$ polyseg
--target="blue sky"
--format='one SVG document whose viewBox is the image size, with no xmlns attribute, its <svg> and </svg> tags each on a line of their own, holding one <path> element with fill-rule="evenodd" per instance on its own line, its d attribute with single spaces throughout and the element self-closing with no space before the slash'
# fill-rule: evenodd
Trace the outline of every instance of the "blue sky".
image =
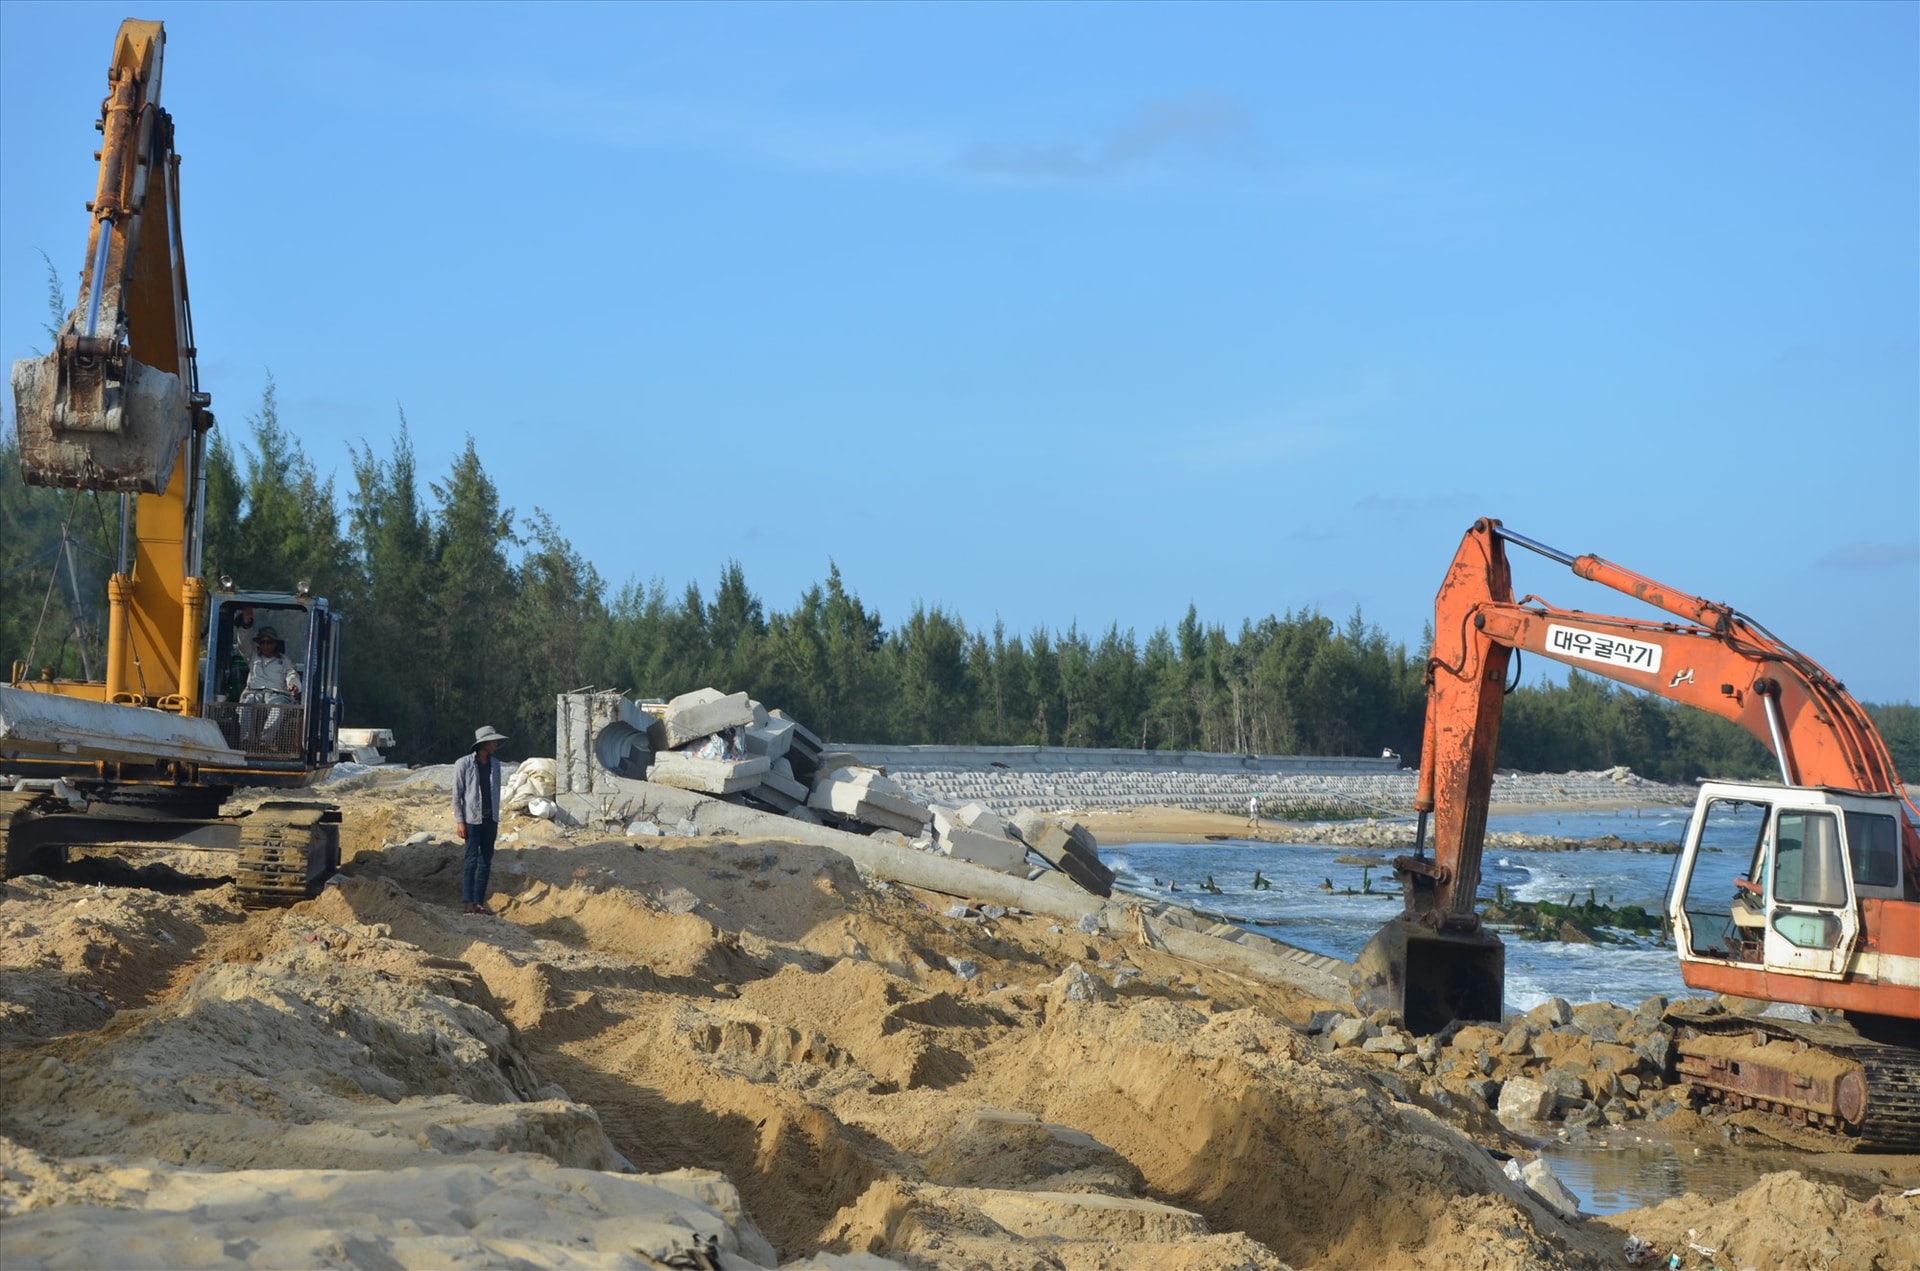
<svg viewBox="0 0 1920 1271">
<path fill-rule="evenodd" d="M 1305 607 L 1364 617 L 1413 645 L 1460 533 L 1479 515 L 1748 611 L 1874 701 L 1920 699 L 1920 7 L 1835 5 L 167 6 L 165 99 L 179 130 L 187 253 L 204 382 L 236 437 L 272 372 L 284 421 L 345 492 L 350 444 L 388 449 L 404 406 L 425 477 L 441 477 L 469 434 L 509 506 L 545 509 L 608 580 L 712 585 L 730 558 L 769 605 L 786 608 L 834 563 L 890 624 L 923 602 L 985 626 L 1153 630 L 1186 612 L 1226 625 Z M 0 4 L 0 357 L 45 348 L 47 253 L 76 292 L 105 67 L 124 6 Z M 1515 585 L 1564 605 L 1632 615 L 1634 604 L 1522 553 Z"/>
</svg>

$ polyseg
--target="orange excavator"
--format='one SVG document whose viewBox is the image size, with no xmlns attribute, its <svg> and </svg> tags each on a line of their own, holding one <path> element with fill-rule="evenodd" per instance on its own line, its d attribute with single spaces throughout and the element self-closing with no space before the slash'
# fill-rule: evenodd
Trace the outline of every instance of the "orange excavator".
<svg viewBox="0 0 1920 1271">
<path fill-rule="evenodd" d="M 1482 519 L 1467 530 L 1436 598 L 1414 854 L 1395 859 L 1405 907 L 1356 958 L 1352 987 L 1362 1010 L 1392 1009 L 1416 1032 L 1433 1033 L 1458 1020 L 1498 1021 L 1503 1013 L 1504 953 L 1475 910 L 1508 668 L 1515 651 L 1531 652 L 1734 721 L 1767 745 L 1778 760 L 1779 782 L 1706 782 L 1698 792 L 1668 902 L 1683 979 L 1690 987 L 1762 1002 L 1799 1005 L 1807 1019 L 1722 1013 L 1673 1013 L 1678 1071 L 1699 1098 L 1751 1114 L 1757 1128 L 1809 1146 L 1920 1149 L 1920 817 L 1872 720 L 1838 680 L 1740 611 L 1674 590 L 1594 555 L 1571 556 Z M 1611 617 L 1555 607 L 1532 595 L 1514 599 L 1505 545 L 1524 547 L 1672 616 L 1666 619 Z"/>
</svg>

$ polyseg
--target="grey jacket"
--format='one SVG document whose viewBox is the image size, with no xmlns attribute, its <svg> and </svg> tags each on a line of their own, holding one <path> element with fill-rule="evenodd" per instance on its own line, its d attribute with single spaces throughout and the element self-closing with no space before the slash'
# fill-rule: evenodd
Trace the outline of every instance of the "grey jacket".
<svg viewBox="0 0 1920 1271">
<path fill-rule="evenodd" d="M 475 755 L 471 752 L 457 760 L 454 766 L 452 806 L 455 820 L 462 823 L 477 823 L 483 820 L 479 768 Z M 497 755 L 490 760 L 490 804 L 493 815 L 488 819 L 498 822 L 500 814 L 501 764 Z"/>
</svg>

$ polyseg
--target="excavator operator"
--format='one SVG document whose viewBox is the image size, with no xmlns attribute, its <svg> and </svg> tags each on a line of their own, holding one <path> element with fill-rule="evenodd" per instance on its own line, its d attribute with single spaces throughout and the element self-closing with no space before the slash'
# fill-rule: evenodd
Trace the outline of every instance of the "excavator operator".
<svg viewBox="0 0 1920 1271">
<path fill-rule="evenodd" d="M 255 652 L 250 660 L 249 673 L 241 698 L 243 704 L 266 704 L 276 707 L 294 704 L 299 700 L 302 685 L 298 669 L 285 655 L 284 645 L 273 626 L 262 626 L 254 637 Z M 283 712 L 275 708 L 267 712 L 261 730 L 269 741 L 275 737 Z M 257 718 L 256 712 L 248 711 L 249 718 Z"/>
</svg>

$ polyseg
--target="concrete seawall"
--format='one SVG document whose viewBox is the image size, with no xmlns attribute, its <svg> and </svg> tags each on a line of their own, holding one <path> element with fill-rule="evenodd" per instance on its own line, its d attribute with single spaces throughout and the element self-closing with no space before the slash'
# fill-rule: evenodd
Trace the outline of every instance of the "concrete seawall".
<svg viewBox="0 0 1920 1271">
<path fill-rule="evenodd" d="M 1250 799 L 1259 798 L 1263 816 L 1308 819 L 1346 815 L 1411 816 L 1418 774 L 1393 758 L 1225 755 L 1209 753 L 1043 747 L 887 746 L 833 743 L 830 748 L 850 752 L 863 762 L 882 766 L 918 799 L 949 803 L 980 802 L 1006 813 L 1019 808 L 1113 810 L 1149 806 L 1245 813 Z M 1499 773 L 1492 796 L 1497 804 L 1546 806 L 1586 802 L 1691 804 L 1694 790 L 1648 781 L 1621 767 L 1598 772 L 1551 774 Z"/>
</svg>

